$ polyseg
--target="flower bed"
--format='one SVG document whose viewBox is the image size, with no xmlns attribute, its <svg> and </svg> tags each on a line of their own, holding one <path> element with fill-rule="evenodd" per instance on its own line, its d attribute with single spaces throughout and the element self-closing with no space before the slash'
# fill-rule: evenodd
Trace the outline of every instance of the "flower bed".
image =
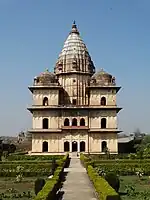
<svg viewBox="0 0 150 200">
<path fill-rule="evenodd" d="M 46 163 L 42 164 L 43 163 L 27 164 L 23 163 L 22 165 L 20 164 L 16 164 L 17 163 L 13 164 L 1 164 L 0 167 L 0 176 L 3 177 L 15 177 L 17 173 L 17 168 L 18 166 L 22 167 L 22 172 L 23 176 L 28 177 L 40 175 L 42 176 L 44 175 L 48 175 L 50 173 L 51 165 L 50 163 Z"/>
</svg>

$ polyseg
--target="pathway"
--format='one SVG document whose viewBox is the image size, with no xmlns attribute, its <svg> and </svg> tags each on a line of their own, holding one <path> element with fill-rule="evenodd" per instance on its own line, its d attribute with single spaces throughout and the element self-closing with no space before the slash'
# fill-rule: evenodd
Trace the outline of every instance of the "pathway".
<svg viewBox="0 0 150 200">
<path fill-rule="evenodd" d="M 97 200 L 94 192 L 93 185 L 92 185 L 86 172 L 86 169 L 81 165 L 79 157 L 72 157 L 71 159 L 69 168 L 65 168 L 63 172 L 67 172 L 66 179 L 61 189 L 61 193 L 63 193 L 62 197 L 59 199 L 64 200 Z"/>
</svg>

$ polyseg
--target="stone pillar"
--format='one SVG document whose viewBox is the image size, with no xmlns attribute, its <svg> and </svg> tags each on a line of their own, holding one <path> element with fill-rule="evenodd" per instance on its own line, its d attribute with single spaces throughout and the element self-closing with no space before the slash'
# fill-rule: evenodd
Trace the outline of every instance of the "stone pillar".
<svg viewBox="0 0 150 200">
<path fill-rule="evenodd" d="M 70 152 L 72 152 L 72 140 L 70 140 Z"/>
<path fill-rule="evenodd" d="M 80 141 L 78 139 L 77 145 L 78 149 L 77 152 L 80 152 Z"/>
</svg>

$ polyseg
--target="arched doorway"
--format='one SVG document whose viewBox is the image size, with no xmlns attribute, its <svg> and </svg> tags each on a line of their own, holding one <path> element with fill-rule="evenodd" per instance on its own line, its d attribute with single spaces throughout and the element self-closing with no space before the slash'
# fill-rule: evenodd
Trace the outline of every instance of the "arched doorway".
<svg viewBox="0 0 150 200">
<path fill-rule="evenodd" d="M 82 118 L 80 120 L 80 126 L 85 126 L 85 120 L 86 119 Z"/>
<path fill-rule="evenodd" d="M 44 118 L 43 121 L 43 129 L 48 129 L 48 118 Z"/>
<path fill-rule="evenodd" d="M 69 142 L 67 141 L 65 142 L 64 143 L 64 152 L 69 152 L 70 151 Z"/>
<path fill-rule="evenodd" d="M 102 143 L 102 152 L 105 152 L 107 149 L 107 143 L 108 142 L 104 141 Z"/>
<path fill-rule="evenodd" d="M 82 141 L 80 143 L 80 152 L 85 152 L 85 143 L 86 142 Z"/>
<path fill-rule="evenodd" d="M 43 106 L 48 106 L 48 98 L 46 97 L 44 97 L 43 102 Z"/>
<path fill-rule="evenodd" d="M 45 141 L 43 143 L 42 151 L 44 152 L 48 152 L 48 143 L 49 142 Z"/>
<path fill-rule="evenodd" d="M 67 118 L 65 118 L 64 122 L 64 126 L 69 126 L 69 119 Z"/>
<path fill-rule="evenodd" d="M 78 142 L 74 141 L 72 143 L 72 152 L 77 152 L 78 148 L 77 147 L 77 143 Z"/>
<path fill-rule="evenodd" d="M 106 105 L 106 99 L 107 98 L 103 97 L 101 99 L 101 105 L 104 106 Z"/>
<path fill-rule="evenodd" d="M 78 119 L 74 118 L 72 120 L 72 126 L 77 126 L 77 120 Z"/>
<path fill-rule="evenodd" d="M 106 118 L 102 118 L 101 121 L 101 128 L 106 128 Z"/>
</svg>

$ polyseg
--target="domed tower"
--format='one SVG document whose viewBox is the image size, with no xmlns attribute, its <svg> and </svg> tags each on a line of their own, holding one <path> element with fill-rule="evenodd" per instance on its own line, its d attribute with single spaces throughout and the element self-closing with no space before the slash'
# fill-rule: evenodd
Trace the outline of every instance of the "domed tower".
<svg viewBox="0 0 150 200">
<path fill-rule="evenodd" d="M 71 30 L 65 42 L 62 50 L 59 56 L 54 69 L 54 73 L 50 72 L 47 70 L 34 78 L 34 83 L 29 88 L 32 93 L 33 99 L 32 106 L 28 107 L 28 110 L 33 114 L 32 121 L 32 129 L 28 131 L 32 134 L 32 153 L 35 154 L 39 153 L 60 154 L 67 152 L 103 153 L 107 150 L 111 153 L 117 153 L 118 151 L 117 135 L 120 131 L 117 126 L 117 113 L 122 109 L 117 106 L 116 99 L 117 93 L 121 87 L 117 87 L 114 76 L 102 70 L 95 72 L 95 68 L 87 49 L 81 38 L 75 22 L 74 22 Z"/>
<path fill-rule="evenodd" d="M 86 105 L 88 104 L 88 96 L 85 91 L 85 89 L 89 82 L 90 78 L 94 73 L 95 72 L 95 68 L 87 49 L 86 46 L 80 36 L 80 34 L 75 23 L 75 21 L 72 26 L 72 29 L 64 44 L 63 48 L 56 63 L 54 71 L 58 79 L 60 84 L 64 89 L 64 95 L 63 104 Z"/>
</svg>

